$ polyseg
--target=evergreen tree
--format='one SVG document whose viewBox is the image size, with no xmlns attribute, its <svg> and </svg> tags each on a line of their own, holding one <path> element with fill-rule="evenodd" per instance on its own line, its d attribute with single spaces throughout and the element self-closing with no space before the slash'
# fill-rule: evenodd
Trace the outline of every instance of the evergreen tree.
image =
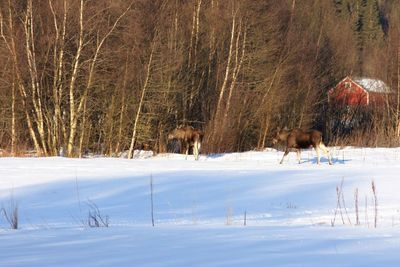
<svg viewBox="0 0 400 267">
<path fill-rule="evenodd" d="M 383 38 L 384 33 L 383 32 L 381 23 L 379 6 L 377 0 L 363 0 L 362 19 L 363 17 L 362 28 L 363 42 L 367 43 L 371 41 L 376 41 L 380 42 Z"/>
<path fill-rule="evenodd" d="M 337 13 L 339 14 L 339 16 L 347 20 L 348 19 L 350 19 L 354 13 L 357 5 L 357 2 L 360 0 L 334 0 L 335 5 Z"/>
</svg>

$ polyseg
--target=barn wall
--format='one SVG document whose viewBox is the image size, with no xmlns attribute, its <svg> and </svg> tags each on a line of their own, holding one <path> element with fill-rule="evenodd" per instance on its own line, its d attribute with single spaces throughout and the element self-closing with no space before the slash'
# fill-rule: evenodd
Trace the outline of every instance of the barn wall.
<svg viewBox="0 0 400 267">
<path fill-rule="evenodd" d="M 369 93 L 355 83 L 350 79 L 347 78 L 342 81 L 334 88 L 330 91 L 329 96 L 330 100 L 338 103 L 350 106 L 363 105 L 369 105 Z"/>
</svg>

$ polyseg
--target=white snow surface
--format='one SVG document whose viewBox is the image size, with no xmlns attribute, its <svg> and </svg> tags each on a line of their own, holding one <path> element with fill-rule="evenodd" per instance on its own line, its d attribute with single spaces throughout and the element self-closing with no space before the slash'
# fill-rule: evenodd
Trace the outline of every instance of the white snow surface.
<svg viewBox="0 0 400 267">
<path fill-rule="evenodd" d="M 331 148 L 335 165 L 329 166 L 326 157 L 317 166 L 315 151 L 307 150 L 302 152 L 302 163 L 298 164 L 293 152 L 281 166 L 278 162 L 284 153 L 271 149 L 259 152 L 201 155 L 200 160 L 175 154 L 162 154 L 152 157 L 143 153 L 133 160 L 101 157 L 84 159 L 52 158 L 0 158 L 0 206 L 3 210 L 0 216 L 0 267 L 35 266 L 42 267 L 57 266 L 300 266 L 400 266 L 400 148 Z M 88 227 L 88 213 L 92 211 L 96 205 L 102 218 L 109 219 L 108 227 Z M 4 210 L 9 214 L 18 205 L 19 230 L 11 230 L 4 216 Z M 154 228 L 151 222 L 151 179 L 153 184 L 153 200 Z M 375 185 L 376 195 L 372 190 L 372 181 Z M 358 193 L 357 205 L 355 194 L 357 189 Z"/>
</svg>

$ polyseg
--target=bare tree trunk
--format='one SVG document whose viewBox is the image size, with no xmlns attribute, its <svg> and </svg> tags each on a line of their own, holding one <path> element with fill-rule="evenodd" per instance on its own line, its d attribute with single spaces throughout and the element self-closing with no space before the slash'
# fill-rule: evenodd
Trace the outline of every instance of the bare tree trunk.
<svg viewBox="0 0 400 267">
<path fill-rule="evenodd" d="M 196 14 L 197 16 L 196 7 L 196 1 L 193 7 L 192 24 L 189 47 L 188 62 L 188 69 L 192 68 L 192 63 L 194 55 L 193 48 L 194 46 L 196 30 Z M 186 87 L 183 91 L 182 101 L 183 111 L 183 119 L 184 123 L 186 123 L 188 115 L 188 110 L 189 106 L 188 104 L 190 97 L 192 89 L 194 86 L 193 81 L 194 83 L 193 76 L 192 79 L 192 84 L 190 89 L 186 89 Z"/>
<path fill-rule="evenodd" d="M 283 64 L 286 60 L 284 50 L 282 47 L 281 49 L 278 62 L 275 68 L 275 70 L 272 76 L 271 81 L 266 91 L 263 96 L 260 107 L 257 112 L 260 112 L 262 107 L 266 100 L 274 84 L 280 70 Z M 287 30 L 285 38 L 285 42 L 284 46 L 288 48 L 286 49 L 289 50 L 291 46 L 291 43 L 289 39 L 289 32 L 291 31 L 295 13 L 296 0 L 292 0 L 291 12 L 290 17 L 290 21 Z"/>
<path fill-rule="evenodd" d="M 240 43 L 239 43 L 241 35 L 242 25 L 242 21 L 240 21 L 239 26 L 238 32 L 236 37 L 235 52 L 235 60 L 234 67 L 232 71 L 232 74 L 231 83 L 229 87 L 229 92 L 226 105 L 225 111 L 222 120 L 221 126 L 222 131 L 225 131 L 227 119 L 228 119 L 228 115 L 230 110 L 231 100 L 236 83 L 239 74 L 243 63 L 245 53 L 247 29 L 245 27 L 242 43 L 240 58 L 239 57 Z M 223 136 L 221 133 L 220 137 L 219 144 L 221 144 Z"/>
<path fill-rule="evenodd" d="M 126 107 L 125 106 L 125 93 L 127 80 L 128 66 L 128 58 L 129 60 L 128 53 L 127 54 L 127 55 L 125 67 L 125 71 L 123 85 L 121 91 L 121 106 L 119 120 L 119 126 L 118 130 L 117 141 L 115 149 L 115 154 L 119 153 L 121 148 L 120 149 L 121 143 L 122 134 L 123 128 L 123 120 L 125 112 Z"/>
<path fill-rule="evenodd" d="M 53 154 L 58 155 L 59 151 L 61 145 L 64 146 L 64 137 L 66 134 L 65 125 L 62 117 L 61 106 L 61 101 L 63 94 L 63 86 L 62 81 L 64 69 L 64 47 L 66 34 L 67 12 L 67 1 L 65 0 L 63 2 L 64 11 L 61 29 L 59 29 L 57 17 L 55 11 L 53 7 L 52 0 L 49 0 L 49 4 L 53 17 L 55 31 L 56 35 L 54 43 L 53 63 L 54 67 L 53 91 L 54 107 L 54 124 L 52 142 Z"/>
<path fill-rule="evenodd" d="M 113 153 L 114 149 L 113 150 L 114 136 L 114 128 L 115 122 L 113 118 L 114 117 L 115 109 L 116 96 L 112 95 L 111 99 L 111 103 L 108 110 L 106 117 L 106 126 L 107 126 L 105 130 L 106 134 L 105 137 L 107 140 L 105 145 L 107 149 L 106 153 L 111 157 Z"/>
<path fill-rule="evenodd" d="M 196 31 L 195 35 L 194 52 L 194 68 L 196 71 L 197 63 L 197 52 L 199 40 L 199 36 L 200 20 L 200 12 L 201 8 L 202 0 L 198 0 L 196 14 Z"/>
<path fill-rule="evenodd" d="M 128 154 L 128 159 L 131 159 L 133 156 L 135 141 L 136 143 L 137 128 L 139 124 L 139 121 L 143 104 L 149 81 L 151 73 L 151 68 L 154 49 L 155 44 L 153 43 L 151 52 L 150 53 L 149 59 L 146 72 L 147 70 L 145 81 L 142 90 L 141 96 L 136 114 L 135 119 L 132 135 L 130 146 Z"/>
<path fill-rule="evenodd" d="M 212 84 L 212 78 L 211 80 L 213 69 L 213 68 L 212 64 L 215 57 L 216 51 L 216 39 L 215 28 L 213 24 L 211 24 L 211 29 L 209 44 L 208 66 L 207 83 L 206 88 L 210 88 Z M 205 144 L 209 144 L 213 137 L 213 123 L 214 125 L 213 121 L 208 127 L 210 129 L 206 135 L 205 139 L 206 137 Z M 216 16 L 215 12 L 215 8 L 216 4 L 214 0 L 211 3 L 211 12 L 213 17 L 215 17 Z M 217 74 L 215 81 L 215 88 L 219 87 L 218 86 L 218 76 Z"/>
<path fill-rule="evenodd" d="M 94 70 L 102 47 L 107 38 L 108 38 L 115 29 L 119 22 L 128 12 L 131 8 L 132 4 L 117 18 L 111 28 L 102 38 L 98 40 L 97 46 L 89 67 L 89 71 L 87 83 L 83 93 L 79 101 L 75 101 L 75 86 L 80 60 L 80 58 L 83 46 L 83 0 L 81 0 L 80 11 L 80 17 L 79 22 L 80 26 L 79 37 L 79 43 L 77 51 L 75 58 L 74 63 L 73 73 L 71 78 L 70 93 L 70 131 L 68 143 L 68 147 L 67 151 L 69 156 L 73 155 L 72 154 L 73 148 L 77 131 L 78 117 L 82 115 L 82 111 L 87 100 L 89 90 L 92 86 L 93 79 L 94 75 Z"/>
<path fill-rule="evenodd" d="M 267 135 L 269 130 L 270 118 L 268 115 L 265 120 L 265 126 L 262 140 L 261 145 L 259 148 L 261 149 L 265 148 L 265 146 Z"/>
<path fill-rule="evenodd" d="M 194 4 L 192 20 L 192 26 L 191 33 L 189 50 L 188 61 L 188 66 L 190 67 L 193 61 L 194 70 L 196 68 L 197 60 L 197 49 L 199 40 L 200 14 L 202 0 L 196 0 L 196 3 Z"/>
<path fill-rule="evenodd" d="M 83 108 L 82 120 L 81 127 L 81 133 L 80 137 L 79 146 L 78 157 L 81 158 L 82 158 L 82 153 L 84 141 L 86 128 L 87 114 L 87 96 L 84 101 Z"/>
<path fill-rule="evenodd" d="M 192 25 L 190 39 L 189 49 L 188 60 L 188 66 L 189 68 L 192 64 L 193 46 L 194 39 L 196 27 L 196 4 L 194 4 L 193 10 L 192 21 Z"/>
<path fill-rule="evenodd" d="M 241 35 L 241 23 L 240 21 L 239 31 L 237 35 L 236 41 L 235 58 L 235 63 L 234 68 L 232 72 L 232 78 L 231 83 L 229 88 L 229 92 L 225 111 L 224 113 L 223 124 L 224 126 L 229 112 L 231 101 L 232 96 L 235 85 L 243 63 L 245 53 L 246 41 L 246 28 L 244 31 L 244 37 L 243 35 L 241 54 L 239 60 L 239 42 Z"/>
<path fill-rule="evenodd" d="M 68 141 L 67 146 L 67 155 L 71 157 L 73 153 L 74 143 L 77 127 L 78 120 L 77 117 L 78 116 L 76 108 L 75 90 L 78 73 L 79 63 L 80 65 L 80 59 L 83 47 L 83 17 L 84 9 L 83 0 L 80 1 L 79 20 L 79 32 L 78 45 L 76 53 L 74 58 L 73 67 L 69 88 L 69 98 L 70 120 L 70 125 Z"/>
<path fill-rule="evenodd" d="M 232 22 L 231 35 L 229 49 L 227 61 L 225 70 L 225 74 L 222 86 L 221 87 L 215 113 L 214 114 L 214 118 L 213 118 L 211 130 L 210 137 L 211 142 L 213 142 L 215 138 L 216 130 L 216 124 L 220 117 L 221 111 L 222 102 L 224 97 L 228 82 L 230 74 L 231 64 L 233 51 L 233 47 L 235 42 L 236 22 L 236 12 L 232 10 Z"/>
<path fill-rule="evenodd" d="M 397 97 L 396 116 L 396 125 L 397 129 L 396 130 L 397 138 L 400 138 L 400 45 L 398 45 L 397 61 Z"/>
<path fill-rule="evenodd" d="M 193 65 L 192 72 L 193 74 L 191 80 L 192 78 L 191 90 L 189 94 L 189 106 L 189 110 L 193 108 L 194 98 L 198 91 L 196 84 L 197 64 L 197 54 L 199 39 L 200 19 L 200 12 L 201 8 L 202 0 L 198 0 L 197 3 L 197 9 L 195 5 L 195 26 L 194 37 L 193 60 Z M 201 82 L 200 80 L 199 85 L 200 87 Z"/>
<path fill-rule="evenodd" d="M 218 117 L 220 113 L 222 100 L 224 96 L 227 85 L 230 72 L 231 63 L 232 57 L 232 53 L 234 42 L 236 22 L 236 15 L 234 12 L 232 20 L 232 25 L 230 43 L 229 51 L 228 56 L 227 63 L 225 71 L 225 75 L 223 83 L 220 90 L 218 101 L 215 114 L 215 118 L 219 118 Z"/>
<path fill-rule="evenodd" d="M 321 24 L 319 33 L 316 45 L 316 51 L 314 59 L 314 64 L 312 67 L 312 73 L 314 73 L 315 67 L 315 66 L 317 63 L 318 58 L 320 49 L 320 44 L 322 36 L 323 30 L 323 25 L 324 19 L 322 19 L 322 23 Z M 309 105 L 303 105 L 300 114 L 300 120 L 299 118 L 298 128 L 301 128 L 303 125 L 303 120 L 305 115 L 306 109 Z M 308 99 L 309 97 L 311 92 L 312 82 L 311 78 L 308 79 L 310 79 L 306 94 L 305 101 L 309 103 L 312 102 Z"/>
<path fill-rule="evenodd" d="M 292 0 L 291 13 L 290 18 L 290 22 L 289 27 L 292 25 L 295 13 L 295 10 L 296 0 Z"/>
<path fill-rule="evenodd" d="M 15 107 L 16 101 L 15 84 L 14 73 L 13 73 L 12 92 L 12 101 L 11 110 L 12 114 L 11 123 L 11 156 L 13 156 L 13 158 L 16 154 L 16 143 L 17 139 L 16 132 L 16 116 Z"/>
<path fill-rule="evenodd" d="M 27 91 L 23 83 L 23 79 L 21 77 L 21 73 L 18 67 L 18 62 L 19 62 L 18 58 L 14 33 L 14 24 L 11 5 L 11 0 L 8 0 L 8 22 L 9 40 L 5 35 L 4 19 L 3 14 L 0 7 L 0 35 L 4 42 L 12 57 L 15 72 L 14 73 L 17 79 L 18 87 L 21 98 L 22 103 L 28 127 L 28 130 L 34 144 L 35 149 L 40 156 L 42 150 L 33 127 L 31 116 L 29 113 L 27 103 L 28 96 Z"/>
<path fill-rule="evenodd" d="M 37 67 L 36 60 L 35 36 L 34 32 L 33 9 L 33 5 L 32 0 L 28 0 L 27 10 L 24 23 L 25 37 L 25 49 L 28 63 L 29 67 L 29 71 L 31 80 L 32 100 L 34 111 L 35 116 L 33 116 L 34 121 L 36 125 L 40 140 L 41 145 L 41 149 L 44 155 L 48 155 L 46 140 L 45 128 L 45 124 L 42 103 L 42 91 L 39 84 L 39 80 Z"/>
</svg>

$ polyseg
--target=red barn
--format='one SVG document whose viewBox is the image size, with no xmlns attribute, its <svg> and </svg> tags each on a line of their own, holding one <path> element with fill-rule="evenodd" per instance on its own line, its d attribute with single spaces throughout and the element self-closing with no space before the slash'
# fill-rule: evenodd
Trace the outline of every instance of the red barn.
<svg viewBox="0 0 400 267">
<path fill-rule="evenodd" d="M 353 79 L 349 77 L 346 77 L 333 88 L 329 90 L 328 95 L 328 101 L 337 103 L 342 104 L 348 106 L 355 106 L 359 105 L 366 106 L 373 104 L 378 105 L 382 105 L 386 102 L 387 96 L 391 93 L 390 89 L 383 81 L 375 79 L 367 78 L 357 78 Z"/>
</svg>

